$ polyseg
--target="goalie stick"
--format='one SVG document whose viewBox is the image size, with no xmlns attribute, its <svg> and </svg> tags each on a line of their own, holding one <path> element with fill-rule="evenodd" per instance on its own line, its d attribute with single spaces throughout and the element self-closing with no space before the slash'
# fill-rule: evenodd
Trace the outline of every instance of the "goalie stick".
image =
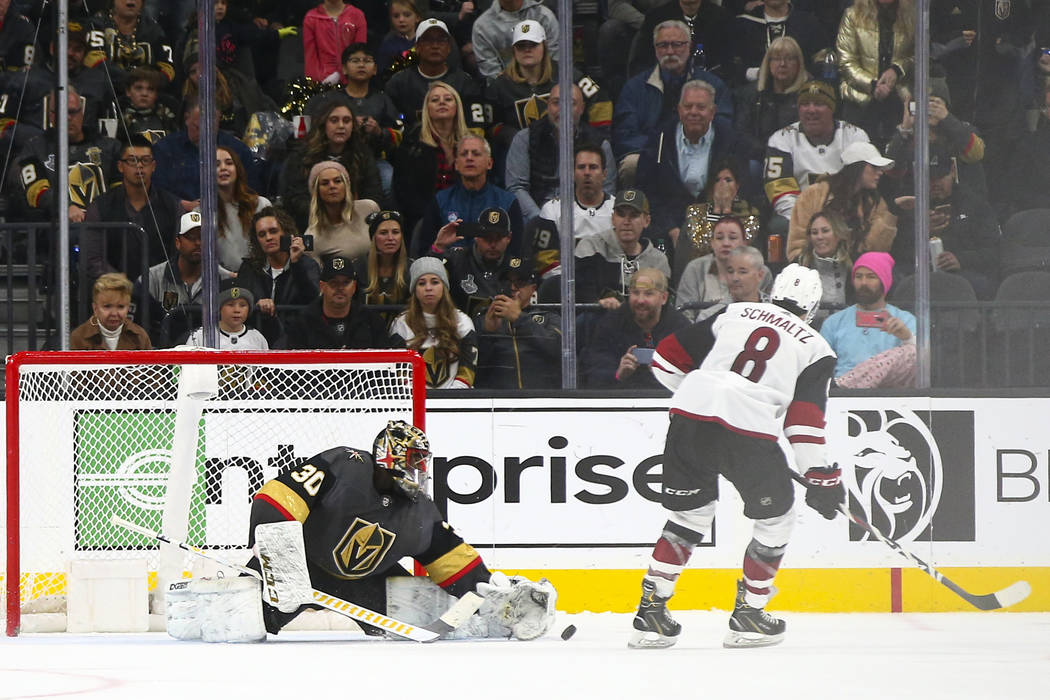
<svg viewBox="0 0 1050 700">
<path fill-rule="evenodd" d="M 301 604 L 315 604 L 350 618 L 388 631 L 411 640 L 424 643 L 436 641 L 440 636 L 456 629 L 469 619 L 478 609 L 485 598 L 469 591 L 436 620 L 424 626 L 411 625 L 382 614 L 311 588 L 297 601 Z M 267 583 L 260 572 L 245 566 L 236 564 L 198 548 L 122 518 L 114 514 L 110 517 L 113 524 L 152 539 L 172 545 L 200 557 L 263 581 L 264 587 Z"/>
<path fill-rule="evenodd" d="M 838 505 L 838 511 L 883 543 L 910 561 L 934 579 L 980 610 L 996 610 L 1014 605 L 1024 600 L 1031 592 L 1031 585 L 1025 581 L 1018 581 L 995 593 L 976 595 L 966 591 L 932 566 L 905 549 L 897 542 L 883 534 L 880 530 L 852 512 L 844 502 Z M 790 475 L 797 482 L 809 489 L 810 485 L 803 476 L 789 468 Z"/>
</svg>

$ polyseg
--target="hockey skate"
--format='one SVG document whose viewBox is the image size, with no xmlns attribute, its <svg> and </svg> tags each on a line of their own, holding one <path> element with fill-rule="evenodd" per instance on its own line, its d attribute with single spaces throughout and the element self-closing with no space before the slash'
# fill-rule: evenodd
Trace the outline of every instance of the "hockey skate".
<svg viewBox="0 0 1050 700">
<path fill-rule="evenodd" d="M 724 648 L 741 648 L 770 646 L 780 643 L 783 639 L 786 626 L 785 622 L 767 613 L 761 608 L 754 608 L 745 603 L 745 588 L 743 580 L 738 580 L 735 607 L 729 621 L 729 630 L 723 642 Z"/>
<path fill-rule="evenodd" d="M 634 630 L 628 644 L 629 648 L 667 648 L 676 643 L 681 627 L 670 615 L 666 607 L 669 597 L 661 597 L 656 594 L 654 585 L 651 581 L 643 579 L 642 586 L 643 592 L 638 611 L 633 621 Z"/>
</svg>

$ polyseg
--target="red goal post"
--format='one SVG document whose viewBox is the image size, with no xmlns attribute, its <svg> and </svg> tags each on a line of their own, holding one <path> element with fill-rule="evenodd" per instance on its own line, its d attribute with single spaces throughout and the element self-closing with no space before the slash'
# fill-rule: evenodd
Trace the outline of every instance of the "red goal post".
<svg viewBox="0 0 1050 700">
<path fill-rule="evenodd" d="M 68 568 L 73 559 L 115 560 L 145 558 L 152 578 L 158 563 L 157 542 L 114 526 L 109 519 L 114 514 L 158 531 L 167 520 L 165 506 L 175 490 L 171 456 L 180 454 L 174 441 L 187 405 L 197 402 L 197 414 L 190 412 L 186 500 L 183 518 L 188 544 L 245 559 L 251 494 L 265 481 L 297 461 L 339 444 L 368 447 L 387 420 L 400 418 L 425 429 L 425 367 L 418 353 L 405 350 L 269 351 L 172 350 L 93 352 L 21 352 L 6 359 L 7 452 L 6 505 L 0 540 L 4 563 L 0 610 L 9 636 L 17 635 L 24 615 L 63 616 Z M 205 400 L 200 393 L 186 394 L 186 382 L 201 372 L 214 389 Z"/>
</svg>

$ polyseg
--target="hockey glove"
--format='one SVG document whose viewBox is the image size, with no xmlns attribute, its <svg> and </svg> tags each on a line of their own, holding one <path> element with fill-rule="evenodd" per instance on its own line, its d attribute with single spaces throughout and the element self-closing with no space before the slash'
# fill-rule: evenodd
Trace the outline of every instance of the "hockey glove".
<svg viewBox="0 0 1050 700">
<path fill-rule="evenodd" d="M 535 583 L 522 576 L 508 577 L 501 572 L 494 572 L 489 582 L 477 584 L 477 592 L 486 599 L 479 611 L 479 615 L 490 619 L 509 631 L 518 640 L 530 640 L 541 636 L 547 632 L 554 623 L 557 592 L 546 578 Z"/>
<path fill-rule="evenodd" d="M 806 503 L 825 518 L 831 520 L 835 518 L 839 507 L 845 500 L 845 491 L 841 481 L 841 471 L 837 464 L 829 466 L 813 467 L 806 471 L 804 478 L 807 483 L 807 490 L 805 498 Z"/>
</svg>

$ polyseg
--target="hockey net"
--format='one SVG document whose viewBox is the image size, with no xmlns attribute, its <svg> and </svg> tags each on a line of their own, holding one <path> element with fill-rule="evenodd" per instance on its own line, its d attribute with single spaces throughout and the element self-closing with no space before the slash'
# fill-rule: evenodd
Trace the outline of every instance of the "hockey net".
<svg viewBox="0 0 1050 700">
<path fill-rule="evenodd" d="M 29 352 L 7 358 L 7 465 L 5 516 L 0 523 L 0 550 L 3 554 L 1 607 L 8 635 L 15 635 L 32 614 L 52 617 L 47 629 L 56 629 L 53 617 L 63 615 L 68 571 L 73 560 L 145 559 L 154 584 L 160 555 L 155 541 L 111 524 L 112 514 L 160 532 L 171 517 L 165 511 L 178 473 L 185 493 L 180 512 L 186 542 L 241 563 L 245 562 L 251 497 L 265 481 L 300 461 L 335 445 L 369 447 L 388 419 L 402 419 L 424 428 L 425 371 L 418 355 L 408 351 L 238 352 L 177 350 L 125 352 Z M 217 389 L 203 400 L 198 393 L 189 428 L 175 429 L 188 404 L 184 381 L 202 371 Z M 183 471 L 172 468 L 175 433 L 182 434 Z M 194 570 L 189 554 L 178 572 Z"/>
</svg>

